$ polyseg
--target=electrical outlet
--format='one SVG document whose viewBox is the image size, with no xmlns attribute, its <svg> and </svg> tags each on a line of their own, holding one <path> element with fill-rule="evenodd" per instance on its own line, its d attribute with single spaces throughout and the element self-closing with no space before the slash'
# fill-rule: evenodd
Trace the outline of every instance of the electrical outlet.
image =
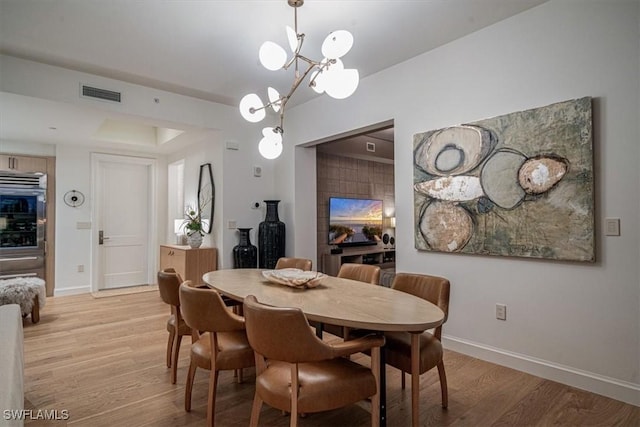
<svg viewBox="0 0 640 427">
<path fill-rule="evenodd" d="M 501 320 L 505 320 L 506 322 L 506 305 L 504 304 L 496 304 L 496 319 Z"/>
</svg>

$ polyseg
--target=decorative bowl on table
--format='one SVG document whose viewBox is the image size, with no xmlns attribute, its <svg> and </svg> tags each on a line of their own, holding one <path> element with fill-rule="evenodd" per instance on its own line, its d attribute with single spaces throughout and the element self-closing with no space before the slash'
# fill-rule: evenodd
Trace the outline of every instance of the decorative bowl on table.
<svg viewBox="0 0 640 427">
<path fill-rule="evenodd" d="M 262 271 L 262 275 L 270 282 L 297 288 L 312 288 L 318 286 L 322 279 L 326 277 L 324 273 L 312 271 L 306 271 L 295 268 L 285 268 L 283 269 Z"/>
</svg>

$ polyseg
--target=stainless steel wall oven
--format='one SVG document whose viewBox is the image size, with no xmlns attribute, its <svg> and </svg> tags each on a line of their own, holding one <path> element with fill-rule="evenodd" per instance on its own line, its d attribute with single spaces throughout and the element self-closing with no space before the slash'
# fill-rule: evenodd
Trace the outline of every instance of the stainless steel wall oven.
<svg viewBox="0 0 640 427">
<path fill-rule="evenodd" d="M 0 172 L 0 279 L 16 277 L 23 277 L 36 276 L 44 279 L 46 244 L 45 236 L 46 222 L 46 175 L 42 174 L 10 173 Z"/>
</svg>

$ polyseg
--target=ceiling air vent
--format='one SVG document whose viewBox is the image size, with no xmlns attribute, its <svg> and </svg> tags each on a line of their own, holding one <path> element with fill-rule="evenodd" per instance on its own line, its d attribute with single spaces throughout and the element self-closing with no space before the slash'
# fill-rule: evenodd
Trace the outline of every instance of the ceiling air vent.
<svg viewBox="0 0 640 427">
<path fill-rule="evenodd" d="M 82 85 L 81 89 L 82 93 L 82 96 L 92 98 L 116 102 L 121 103 L 121 93 L 104 89 L 92 87 L 90 86 Z"/>
</svg>

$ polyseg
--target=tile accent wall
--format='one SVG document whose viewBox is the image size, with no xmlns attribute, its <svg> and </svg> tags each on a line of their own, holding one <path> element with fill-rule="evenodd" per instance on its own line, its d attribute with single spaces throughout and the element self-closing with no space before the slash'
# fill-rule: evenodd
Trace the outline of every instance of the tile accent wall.
<svg viewBox="0 0 640 427">
<path fill-rule="evenodd" d="M 390 164 L 333 155 L 317 152 L 317 225 L 318 229 L 317 242 L 318 246 L 317 250 L 318 258 L 314 264 L 318 269 L 322 271 L 322 255 L 330 253 L 331 246 L 327 245 L 328 235 L 328 202 L 330 197 L 345 197 L 379 199 L 383 200 L 383 207 L 385 214 L 391 214 L 395 217 L 394 165 Z M 394 231 L 389 228 L 382 231 L 393 235 Z"/>
</svg>

